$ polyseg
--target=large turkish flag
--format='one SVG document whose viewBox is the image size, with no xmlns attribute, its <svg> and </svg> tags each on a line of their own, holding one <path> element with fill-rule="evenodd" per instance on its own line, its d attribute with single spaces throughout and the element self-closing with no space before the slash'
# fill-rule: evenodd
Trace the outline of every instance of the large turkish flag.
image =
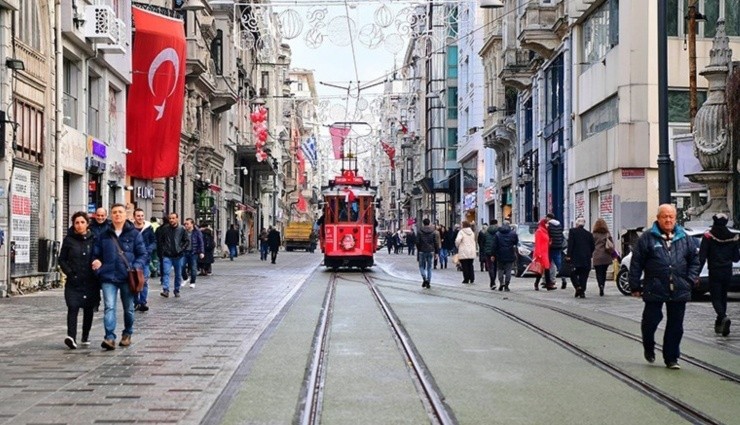
<svg viewBox="0 0 740 425">
<path fill-rule="evenodd" d="M 135 29 L 132 66 L 133 72 L 127 107 L 127 147 L 131 152 L 127 158 L 127 174 L 133 177 L 148 179 L 176 176 L 179 168 L 179 148 L 184 99 L 186 45 L 183 21 L 133 7 L 132 10 Z"/>
</svg>

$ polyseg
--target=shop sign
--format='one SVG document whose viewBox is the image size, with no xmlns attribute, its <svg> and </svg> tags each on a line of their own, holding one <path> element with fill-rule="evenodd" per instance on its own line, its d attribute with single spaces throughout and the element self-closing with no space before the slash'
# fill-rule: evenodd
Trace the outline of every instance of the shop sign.
<svg viewBox="0 0 740 425">
<path fill-rule="evenodd" d="M 640 179 L 645 178 L 645 168 L 623 168 L 621 171 L 622 178 L 627 179 Z"/>
<path fill-rule="evenodd" d="M 147 186 L 136 186 L 135 189 L 135 195 L 137 199 L 154 199 L 155 195 L 155 191 L 153 187 Z"/>
<path fill-rule="evenodd" d="M 106 145 L 96 139 L 92 139 L 92 152 L 94 156 L 104 159 L 107 158 Z"/>
<path fill-rule="evenodd" d="M 30 263 L 31 219 L 32 214 L 31 201 L 31 172 L 26 170 L 19 169 L 15 169 L 12 181 L 11 226 L 12 239 L 15 244 L 15 264 L 25 264 Z"/>
</svg>

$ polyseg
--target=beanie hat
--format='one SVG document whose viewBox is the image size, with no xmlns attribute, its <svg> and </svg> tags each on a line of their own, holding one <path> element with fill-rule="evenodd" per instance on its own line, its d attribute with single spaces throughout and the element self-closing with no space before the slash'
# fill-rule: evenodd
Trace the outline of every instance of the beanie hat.
<svg viewBox="0 0 740 425">
<path fill-rule="evenodd" d="M 727 215 L 722 213 L 717 213 L 719 214 L 716 214 L 712 217 L 714 226 L 726 226 L 728 223 L 728 219 Z"/>
</svg>

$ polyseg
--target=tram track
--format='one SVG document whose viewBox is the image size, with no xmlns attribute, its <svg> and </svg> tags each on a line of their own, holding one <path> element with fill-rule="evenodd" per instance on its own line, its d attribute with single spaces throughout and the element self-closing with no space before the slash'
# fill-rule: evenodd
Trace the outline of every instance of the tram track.
<svg viewBox="0 0 740 425">
<path fill-rule="evenodd" d="M 429 293 L 425 295 L 447 299 L 488 309 L 524 327 L 563 348 L 632 388 L 657 402 L 692 423 L 699 424 L 720 424 L 724 423 L 709 415 L 688 405 L 677 397 L 619 367 L 610 361 L 592 353 L 588 350 L 514 313 L 482 301 L 478 301 L 437 293 Z M 683 360 L 707 372 L 721 377 L 733 383 L 738 383 L 736 374 L 706 363 L 694 358 L 687 360 L 682 355 Z M 576 319 L 626 338 L 640 341 L 639 337 L 606 325 L 598 326 L 598 322 L 574 313 L 566 315 Z M 547 309 L 560 314 L 570 313 L 564 310 L 535 303 L 521 302 Z M 401 291 L 416 292 L 410 289 L 388 286 Z M 453 292 L 471 294 L 467 291 L 451 288 Z"/>
<path fill-rule="evenodd" d="M 448 425 L 457 424 L 457 420 L 444 402 L 444 398 L 434 383 L 430 373 L 417 353 L 410 337 L 398 320 L 393 310 L 367 272 L 362 271 L 362 283 L 367 287 L 390 329 L 394 339 L 407 367 L 431 424 Z M 306 373 L 304 388 L 302 392 L 305 396 L 300 409 L 298 421 L 301 425 L 314 425 L 320 423 L 327 369 L 327 359 L 329 352 L 329 343 L 336 300 L 336 291 L 337 281 L 341 279 L 340 272 L 332 272 L 328 284 L 314 338 L 309 366 Z"/>
</svg>

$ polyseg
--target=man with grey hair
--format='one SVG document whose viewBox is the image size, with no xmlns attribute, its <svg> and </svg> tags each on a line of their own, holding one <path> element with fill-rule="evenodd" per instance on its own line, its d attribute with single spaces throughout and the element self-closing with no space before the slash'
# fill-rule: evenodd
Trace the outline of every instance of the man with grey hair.
<svg viewBox="0 0 740 425">
<path fill-rule="evenodd" d="M 575 220 L 575 227 L 571 229 L 568 234 L 566 261 L 571 263 L 573 270 L 571 274 L 571 280 L 575 290 L 575 298 L 585 298 L 585 294 L 588 278 L 591 268 L 591 261 L 595 246 L 593 235 L 589 231 L 585 229 L 585 220 L 582 216 Z"/>
</svg>

